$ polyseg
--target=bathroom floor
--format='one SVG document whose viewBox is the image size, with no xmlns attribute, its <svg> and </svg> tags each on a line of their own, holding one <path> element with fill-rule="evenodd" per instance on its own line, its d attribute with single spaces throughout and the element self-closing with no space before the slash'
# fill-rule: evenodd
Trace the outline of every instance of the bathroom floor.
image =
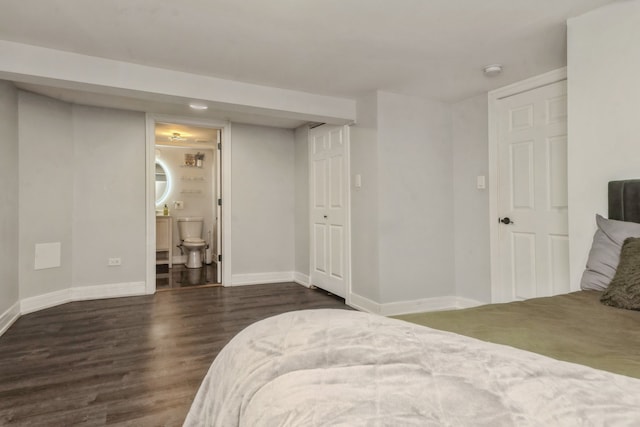
<svg viewBox="0 0 640 427">
<path fill-rule="evenodd" d="M 205 265 L 201 268 L 195 269 L 186 268 L 183 264 L 173 264 L 173 268 L 169 269 L 167 265 L 156 265 L 156 290 L 190 287 L 206 285 L 216 285 L 217 272 L 215 264 Z"/>
</svg>

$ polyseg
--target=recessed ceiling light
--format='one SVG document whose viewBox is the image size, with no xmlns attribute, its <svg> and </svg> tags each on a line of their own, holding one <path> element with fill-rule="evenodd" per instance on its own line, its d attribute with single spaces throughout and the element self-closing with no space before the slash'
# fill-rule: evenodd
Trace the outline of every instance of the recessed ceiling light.
<svg viewBox="0 0 640 427">
<path fill-rule="evenodd" d="M 498 75 L 502 72 L 503 68 L 504 67 L 500 64 L 490 64 L 492 65 L 488 65 L 483 68 L 483 71 L 486 76 L 491 77 Z"/>
<path fill-rule="evenodd" d="M 195 110 L 207 110 L 208 108 L 208 106 L 202 103 L 191 103 L 190 102 L 189 107 Z"/>
</svg>

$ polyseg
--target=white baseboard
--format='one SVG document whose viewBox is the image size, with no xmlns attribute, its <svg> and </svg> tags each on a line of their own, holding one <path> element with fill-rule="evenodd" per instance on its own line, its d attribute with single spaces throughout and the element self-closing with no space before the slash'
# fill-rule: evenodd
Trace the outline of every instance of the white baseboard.
<svg viewBox="0 0 640 427">
<path fill-rule="evenodd" d="M 0 336 L 17 320 L 20 315 L 20 301 L 16 301 L 12 306 L 7 309 L 4 313 L 0 314 Z"/>
<path fill-rule="evenodd" d="M 307 275 L 299 272 L 295 272 L 293 273 L 294 275 L 293 280 L 294 282 L 299 284 L 308 288 L 311 286 L 310 283 L 310 277 Z"/>
<path fill-rule="evenodd" d="M 112 298 L 140 295 L 146 295 L 146 286 L 145 282 L 129 282 L 127 283 L 121 283 L 69 288 L 37 296 L 24 299 L 20 301 L 20 314 L 26 314 L 69 302 L 86 300 Z"/>
<path fill-rule="evenodd" d="M 381 312 L 381 304 L 367 298 L 354 293 L 350 293 L 348 301 L 348 305 L 358 310 L 371 313 L 380 314 Z"/>
<path fill-rule="evenodd" d="M 290 271 L 286 272 L 274 272 L 258 273 L 236 274 L 232 274 L 232 282 L 231 286 L 236 286 L 262 284 L 288 282 L 294 281 L 294 272 Z"/>
<path fill-rule="evenodd" d="M 72 301 L 71 296 L 71 288 L 64 289 L 36 296 L 22 299 L 20 302 L 20 312 L 22 315 L 48 308 L 66 303 Z"/>
<path fill-rule="evenodd" d="M 381 304 L 359 295 L 351 293 L 349 301 L 349 305 L 359 310 L 388 316 L 433 311 L 438 311 L 459 309 L 472 307 L 484 304 L 478 301 L 466 298 L 454 296 L 450 296 L 429 298 L 407 301 L 403 301 Z"/>
<path fill-rule="evenodd" d="M 113 298 L 131 296 L 146 295 L 146 286 L 145 282 L 129 282 L 125 283 L 120 283 L 70 288 L 72 301 Z"/>
</svg>

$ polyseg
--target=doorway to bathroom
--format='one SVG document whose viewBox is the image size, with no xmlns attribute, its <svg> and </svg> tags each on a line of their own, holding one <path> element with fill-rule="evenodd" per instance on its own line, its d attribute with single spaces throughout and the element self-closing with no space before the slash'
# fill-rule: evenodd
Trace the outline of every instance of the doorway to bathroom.
<svg viewBox="0 0 640 427">
<path fill-rule="evenodd" d="M 154 290 L 170 289 L 201 286 L 218 286 L 222 284 L 222 157 L 222 146 L 224 126 L 213 123 L 197 123 L 153 117 L 153 143 L 147 163 L 152 165 L 153 230 L 155 241 L 153 252 L 153 271 L 148 271 L 147 277 L 153 281 Z"/>
</svg>

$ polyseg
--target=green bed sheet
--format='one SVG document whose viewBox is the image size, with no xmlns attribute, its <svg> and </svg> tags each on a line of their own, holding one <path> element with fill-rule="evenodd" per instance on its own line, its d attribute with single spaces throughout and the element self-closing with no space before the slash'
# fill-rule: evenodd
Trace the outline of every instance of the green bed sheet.
<svg viewBox="0 0 640 427">
<path fill-rule="evenodd" d="M 581 291 L 562 295 L 501 304 L 491 304 L 467 309 L 394 316 L 400 319 L 437 329 L 448 331 L 495 343 L 507 345 L 562 360 L 633 377 L 640 378 L 640 312 L 614 308 L 602 305 L 599 301 L 602 292 L 592 291 Z"/>
</svg>

